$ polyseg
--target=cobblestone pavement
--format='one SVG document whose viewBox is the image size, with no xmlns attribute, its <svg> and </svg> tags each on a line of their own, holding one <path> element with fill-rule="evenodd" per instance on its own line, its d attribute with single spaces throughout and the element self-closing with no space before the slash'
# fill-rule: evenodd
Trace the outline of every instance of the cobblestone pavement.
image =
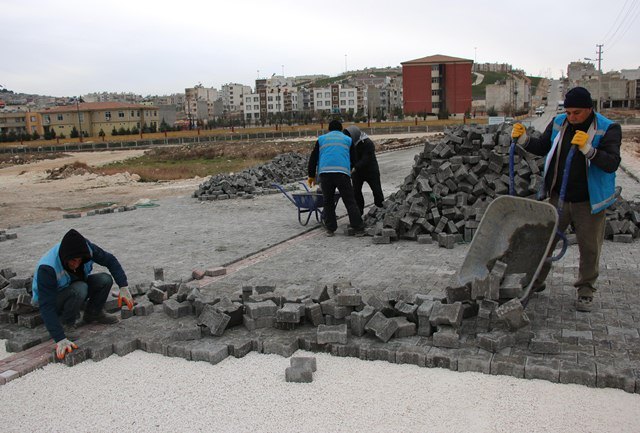
<svg viewBox="0 0 640 433">
<path fill-rule="evenodd" d="M 308 229 L 297 224 L 295 207 L 280 194 L 217 202 L 200 202 L 188 197 L 161 200 L 158 207 L 120 213 L 57 221 L 15 229 L 18 239 L 0 243 L 0 267 L 12 267 L 19 275 L 30 274 L 40 255 L 72 227 L 117 256 L 127 271 L 131 283 L 153 280 L 153 267 L 164 267 L 166 280 L 190 277 L 191 270 L 228 265 L 228 275 L 202 280 L 202 292 L 216 295 L 235 294 L 244 285 L 268 285 L 307 291 L 319 284 L 332 284 L 344 278 L 366 293 L 405 291 L 409 294 L 441 290 L 452 283 L 468 249 L 468 245 L 458 245 L 451 250 L 409 241 L 400 241 L 385 245 L 373 245 L 370 237 L 356 238 L 339 233 L 330 239 L 316 228 L 301 236 Z M 345 345 L 315 346 L 313 328 L 303 328 L 296 333 L 274 329 L 248 332 L 243 328 L 227 331 L 223 337 L 205 337 L 215 343 L 229 344 L 233 356 L 244 353 L 248 339 L 252 350 L 286 354 L 299 347 L 330 351 L 336 355 L 404 362 L 410 358 L 420 365 L 443 367 L 461 371 L 474 371 L 622 389 L 640 393 L 640 302 L 638 295 L 640 252 L 637 241 L 627 244 L 606 241 L 602 252 L 601 273 L 592 313 L 579 313 L 574 308 L 575 290 L 572 285 L 577 273 L 578 246 L 570 246 L 564 258 L 556 264 L 548 280 L 547 290 L 533 296 L 526 309 L 532 325 L 517 334 L 517 343 L 495 354 L 476 347 L 476 318 L 465 319 L 461 332 L 461 347 L 453 349 L 436 348 L 425 336 L 393 339 L 385 345 L 370 338 L 353 338 Z M 169 354 L 171 345 L 183 347 L 177 356 L 190 357 L 177 336 L 159 345 L 148 343 L 166 337 L 169 329 L 193 329 L 195 318 L 171 319 L 157 308 L 153 316 L 128 319 L 105 333 L 130 344 L 119 343 L 120 352 L 137 348 Z M 21 361 L 32 370 L 44 362 L 42 344 L 52 346 L 41 329 L 28 330 L 11 325 L 2 325 L 0 338 L 27 339 L 37 333 L 44 343 L 0 363 L 0 378 L 7 380 L 31 370 L 19 366 Z M 420 147 L 379 155 L 385 195 L 395 191 L 408 173 Z M 636 199 L 640 194 L 640 184 L 621 170 L 618 177 L 625 198 Z M 84 330 L 88 342 L 100 337 L 101 326 Z M 23 358 L 29 353 L 39 360 L 27 362 Z M 89 353 L 68 361 L 78 362 Z M 348 224 L 344 218 L 339 221 L 341 228 Z"/>
</svg>

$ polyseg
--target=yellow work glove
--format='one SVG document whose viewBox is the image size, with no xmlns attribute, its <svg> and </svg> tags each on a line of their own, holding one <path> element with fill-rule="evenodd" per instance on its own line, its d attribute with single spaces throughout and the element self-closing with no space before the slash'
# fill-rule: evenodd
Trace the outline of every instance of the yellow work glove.
<svg viewBox="0 0 640 433">
<path fill-rule="evenodd" d="M 578 146 L 579 150 L 588 158 L 591 159 L 595 153 L 595 148 L 594 150 L 592 146 L 589 139 L 589 135 L 585 132 L 581 131 L 576 131 L 571 141 L 571 144 Z"/>
<path fill-rule="evenodd" d="M 71 352 L 79 347 L 75 344 L 66 338 L 56 343 L 56 357 L 60 360 L 64 359 L 66 354 Z"/>
<path fill-rule="evenodd" d="M 123 300 L 127 306 L 129 310 L 132 310 L 134 305 L 133 299 L 128 287 L 124 286 L 126 287 L 120 287 L 119 291 L 118 300 L 118 308 L 122 307 Z"/>
<path fill-rule="evenodd" d="M 528 140 L 528 136 L 526 132 L 526 128 L 520 123 L 515 123 L 513 126 L 511 135 L 512 139 L 513 139 L 517 140 L 517 144 L 521 146 L 525 145 L 526 144 Z"/>
<path fill-rule="evenodd" d="M 312 187 L 316 184 L 315 177 L 308 177 L 307 183 L 309 187 Z"/>
</svg>

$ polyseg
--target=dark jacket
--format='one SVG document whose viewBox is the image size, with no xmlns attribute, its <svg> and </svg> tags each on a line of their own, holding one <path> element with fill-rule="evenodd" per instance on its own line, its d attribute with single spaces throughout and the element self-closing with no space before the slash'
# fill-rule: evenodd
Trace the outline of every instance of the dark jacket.
<svg viewBox="0 0 640 433">
<path fill-rule="evenodd" d="M 578 125 L 568 125 L 561 144 L 559 154 L 559 164 L 557 163 L 558 151 L 553 154 L 549 167 L 552 168 L 557 166 L 557 170 L 549 169 L 546 174 L 545 181 L 546 192 L 554 192 L 559 194 L 566 160 L 574 133 L 578 130 L 587 132 L 596 115 L 592 114 L 586 121 Z M 607 173 L 614 173 L 620 165 L 620 146 L 622 134 L 620 125 L 614 123 L 609 127 L 600 141 L 597 151 L 590 163 L 595 165 Z M 567 202 L 582 202 L 589 201 L 589 196 L 587 180 L 587 160 L 581 152 L 576 151 L 571 162 L 565 200 Z M 526 150 L 536 155 L 542 156 L 547 155 L 552 146 L 552 139 L 554 120 L 551 121 L 540 138 L 531 137 L 525 146 Z"/>
<path fill-rule="evenodd" d="M 34 296 L 40 307 L 40 313 L 47 329 L 56 342 L 64 338 L 64 331 L 57 316 L 56 303 L 58 294 L 75 281 L 86 281 L 94 262 L 109 269 L 116 283 L 120 287 L 128 286 L 127 277 L 118 260 L 110 253 L 105 251 L 85 238 L 72 228 L 63 238 L 61 242 L 57 244 L 42 257 L 37 266 L 34 277 L 33 286 Z M 83 263 L 75 273 L 66 267 L 66 263 L 70 258 L 82 257 Z"/>
<path fill-rule="evenodd" d="M 375 146 L 372 140 L 358 128 L 355 126 L 349 126 L 344 131 L 344 133 L 352 138 L 355 149 L 355 163 L 354 165 L 355 171 L 352 175 L 357 176 L 366 177 L 370 175 L 379 175 L 379 167 L 375 153 Z"/>
<path fill-rule="evenodd" d="M 311 154 L 309 158 L 308 169 L 308 177 L 315 178 L 318 170 L 318 164 L 320 160 L 320 137 L 315 143 L 314 147 Z M 354 166 L 355 162 L 355 147 L 350 142 L 349 151 L 349 161 L 350 165 L 349 169 Z M 332 131 L 322 136 L 324 137 L 337 131 Z M 320 168 L 320 172 L 323 172 L 322 168 Z M 333 170 L 329 170 L 326 172 L 330 172 Z M 343 136 L 343 138 L 348 139 Z"/>
</svg>

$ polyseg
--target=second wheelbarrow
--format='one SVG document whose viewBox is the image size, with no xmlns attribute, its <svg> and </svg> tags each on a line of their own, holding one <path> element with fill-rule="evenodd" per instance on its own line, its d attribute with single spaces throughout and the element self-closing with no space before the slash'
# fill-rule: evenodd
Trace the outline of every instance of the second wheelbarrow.
<svg viewBox="0 0 640 433">
<path fill-rule="evenodd" d="M 312 215 L 315 215 L 316 220 L 320 223 L 322 223 L 322 219 L 324 203 L 324 198 L 321 191 L 311 191 L 304 182 L 298 182 L 305 188 L 305 192 L 296 192 L 290 193 L 281 185 L 275 183 L 271 184 L 286 196 L 296 207 L 298 212 L 298 220 L 301 225 L 306 226 L 309 222 Z M 335 203 L 336 205 L 340 197 L 338 193 L 335 196 Z"/>
</svg>

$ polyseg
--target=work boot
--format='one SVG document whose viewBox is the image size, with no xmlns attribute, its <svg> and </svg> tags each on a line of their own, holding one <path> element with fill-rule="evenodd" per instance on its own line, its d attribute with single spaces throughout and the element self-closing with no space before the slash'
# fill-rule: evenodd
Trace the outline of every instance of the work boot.
<svg viewBox="0 0 640 433">
<path fill-rule="evenodd" d="M 333 237 L 335 235 L 334 231 L 329 229 L 325 229 L 325 235 L 328 237 Z"/>
<path fill-rule="evenodd" d="M 540 285 L 532 287 L 532 289 L 535 293 L 539 293 L 544 291 L 546 288 L 546 283 L 543 283 Z"/>
<path fill-rule="evenodd" d="M 577 291 L 576 310 L 580 312 L 591 312 L 593 305 L 593 294 L 595 290 L 589 287 L 580 287 Z"/>
<path fill-rule="evenodd" d="M 105 310 L 100 310 L 97 314 L 89 311 L 85 311 L 83 318 L 85 323 L 87 324 L 95 322 L 101 324 L 114 324 L 119 322 L 118 318 L 114 315 L 105 313 Z"/>
</svg>

